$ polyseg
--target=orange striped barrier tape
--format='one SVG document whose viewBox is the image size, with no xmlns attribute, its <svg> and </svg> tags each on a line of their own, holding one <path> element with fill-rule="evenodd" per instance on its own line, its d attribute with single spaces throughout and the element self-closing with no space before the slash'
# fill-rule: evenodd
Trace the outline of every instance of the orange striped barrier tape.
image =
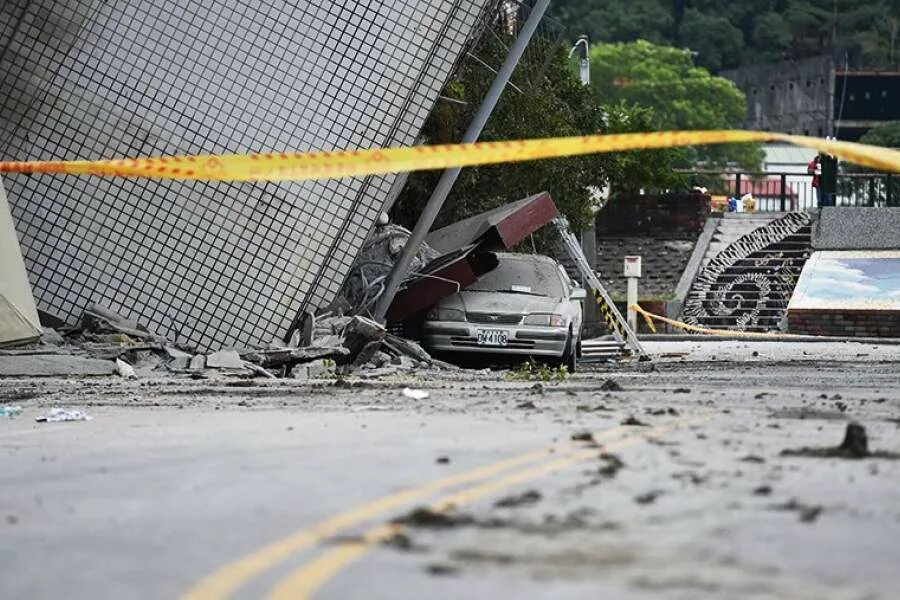
<svg viewBox="0 0 900 600">
<path fill-rule="evenodd" d="M 339 178 L 525 161 L 600 153 L 712 144 L 781 141 L 827 153 L 856 164 L 886 171 L 900 172 L 900 151 L 855 143 L 768 132 L 729 130 L 681 131 L 586 136 L 393 148 L 302 152 L 154 157 L 88 161 L 22 161 L 0 162 L 0 173 L 91 175 L 95 176 L 224 181 L 277 181 Z"/>
</svg>

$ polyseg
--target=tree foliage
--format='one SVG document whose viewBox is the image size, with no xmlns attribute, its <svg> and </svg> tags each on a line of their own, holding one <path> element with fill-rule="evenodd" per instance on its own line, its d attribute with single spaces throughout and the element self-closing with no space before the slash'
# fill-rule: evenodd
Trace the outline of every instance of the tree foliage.
<svg viewBox="0 0 900 600">
<path fill-rule="evenodd" d="M 900 121 L 894 121 L 879 125 L 871 129 L 860 138 L 859 142 L 862 143 L 889 148 L 900 149 Z M 856 173 L 864 173 L 877 172 L 873 169 L 848 162 L 842 163 L 842 169 L 847 172 Z"/>
<path fill-rule="evenodd" d="M 676 150 L 657 150 L 631 154 L 602 154 L 477 167 L 463 169 L 438 219 L 437 225 L 446 224 L 542 191 L 548 191 L 576 230 L 584 228 L 591 218 L 595 192 L 608 185 L 615 190 L 671 187 L 681 182 L 670 167 L 680 155 Z M 536 39 L 520 64 L 487 123 L 480 140 L 489 141 L 652 130 L 660 125 L 653 111 L 618 101 L 603 105 L 594 91 L 581 85 L 574 73 L 566 46 Z M 497 40 L 479 49 L 478 60 L 466 61 L 444 91 L 443 96 L 427 120 L 423 132 L 424 144 L 458 143 L 495 76 L 484 64 L 500 65 L 506 52 L 506 45 Z M 409 226 L 414 225 L 441 172 L 412 173 L 393 210 L 394 221 Z"/>
<path fill-rule="evenodd" d="M 900 3 L 896 0 L 556 0 L 551 6 L 551 14 L 562 21 L 573 37 L 586 32 L 594 42 L 627 42 L 639 39 L 687 48 L 697 52 L 697 63 L 714 71 L 748 65 L 791 59 L 800 59 L 827 53 L 849 57 L 851 66 L 865 68 L 897 68 L 900 64 L 900 39 Z"/>
<path fill-rule="evenodd" d="M 688 51 L 672 47 L 659 46 L 643 40 L 629 43 L 597 44 L 592 47 L 590 55 L 591 63 L 592 87 L 599 98 L 607 101 L 622 102 L 651 109 L 657 120 L 657 128 L 681 130 L 712 129 L 727 129 L 737 125 L 746 117 L 746 98 L 733 82 L 710 74 L 708 70 L 695 66 Z M 693 149 L 683 154 L 684 166 L 692 166 L 699 162 L 711 167 L 735 163 L 747 169 L 757 169 L 762 158 L 759 148 L 754 145 L 728 145 Z"/>
<path fill-rule="evenodd" d="M 894 121 L 879 125 L 873 128 L 860 138 L 860 142 L 867 144 L 891 148 L 900 148 L 900 121 Z"/>
</svg>

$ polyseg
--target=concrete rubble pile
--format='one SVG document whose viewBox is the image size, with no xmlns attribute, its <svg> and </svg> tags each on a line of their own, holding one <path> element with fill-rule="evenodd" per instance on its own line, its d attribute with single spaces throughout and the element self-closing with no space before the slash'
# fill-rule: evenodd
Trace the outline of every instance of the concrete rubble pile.
<svg viewBox="0 0 900 600">
<path fill-rule="evenodd" d="M 124 377 L 153 376 L 161 372 L 198 378 L 225 376 L 308 379 L 356 374 L 373 377 L 426 368 L 455 368 L 435 360 L 415 342 L 388 333 L 385 327 L 365 316 L 383 291 L 383 282 L 411 232 L 401 226 L 383 223 L 372 234 L 357 260 L 340 297 L 318 316 L 307 311 L 300 320 L 301 326 L 286 343 L 275 341 L 264 347 L 223 349 L 208 353 L 198 352 L 195 347 L 177 343 L 102 305 L 92 304 L 86 308 L 77 327 L 60 326 L 59 331 L 47 328 L 39 341 L 10 350 L 0 350 L 0 376 L 26 376 L 109 375 L 117 373 Z M 417 273 L 439 255 L 424 244 L 413 262 L 411 273 Z"/>
<path fill-rule="evenodd" d="M 174 342 L 103 306 L 93 304 L 86 309 L 78 327 L 54 329 L 46 328 L 40 340 L 31 344 L 0 350 L 0 376 L 97 376 L 118 374 L 123 377 L 157 376 L 161 373 L 202 378 L 224 376 L 308 379 L 357 373 L 372 377 L 425 368 L 454 368 L 444 363 L 434 360 L 416 343 L 388 333 L 382 325 L 362 316 L 328 316 L 317 320 L 309 314 L 306 343 L 301 346 L 299 336 L 294 337 L 291 344 L 274 343 L 261 348 L 228 348 L 203 354 L 190 346 Z"/>
</svg>

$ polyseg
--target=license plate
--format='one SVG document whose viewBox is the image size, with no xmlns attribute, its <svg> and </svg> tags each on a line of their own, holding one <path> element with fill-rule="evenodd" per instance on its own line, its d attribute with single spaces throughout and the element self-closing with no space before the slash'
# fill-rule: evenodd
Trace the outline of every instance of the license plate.
<svg viewBox="0 0 900 600">
<path fill-rule="evenodd" d="M 478 345 L 495 346 L 506 346 L 508 342 L 508 331 L 495 329 L 479 329 L 477 332 L 477 341 Z"/>
</svg>

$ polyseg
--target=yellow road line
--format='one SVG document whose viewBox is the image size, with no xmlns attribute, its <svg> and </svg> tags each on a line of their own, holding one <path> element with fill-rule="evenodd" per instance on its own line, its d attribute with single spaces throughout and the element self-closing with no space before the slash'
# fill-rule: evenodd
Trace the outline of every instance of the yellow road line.
<svg viewBox="0 0 900 600">
<path fill-rule="evenodd" d="M 350 563 L 360 558 L 377 544 L 402 531 L 403 526 L 396 523 L 384 523 L 369 529 L 361 538 L 326 551 L 317 558 L 291 573 L 272 590 L 269 600 L 307 600 L 323 585 Z M 546 475 L 554 471 L 597 457 L 599 449 L 591 448 L 574 452 L 558 459 L 516 471 L 499 479 L 486 482 L 444 497 L 430 507 L 436 512 L 443 512 Z M 642 442 L 647 438 L 661 436 L 678 428 L 699 422 L 707 418 L 685 420 L 680 423 L 657 427 L 605 445 L 604 451 L 617 450 Z"/>
<path fill-rule="evenodd" d="M 577 446 L 571 442 L 564 442 L 519 455 L 392 494 L 333 516 L 268 545 L 257 551 L 226 565 L 202 580 L 186 592 L 183 598 L 187 600 L 220 600 L 228 597 L 243 584 L 291 556 L 341 532 L 347 528 L 376 517 L 389 510 L 404 506 L 450 488 L 496 475 L 504 471 L 546 458 L 561 452 L 573 451 Z M 595 440 L 602 441 L 628 430 L 620 426 L 595 433 Z"/>
</svg>

